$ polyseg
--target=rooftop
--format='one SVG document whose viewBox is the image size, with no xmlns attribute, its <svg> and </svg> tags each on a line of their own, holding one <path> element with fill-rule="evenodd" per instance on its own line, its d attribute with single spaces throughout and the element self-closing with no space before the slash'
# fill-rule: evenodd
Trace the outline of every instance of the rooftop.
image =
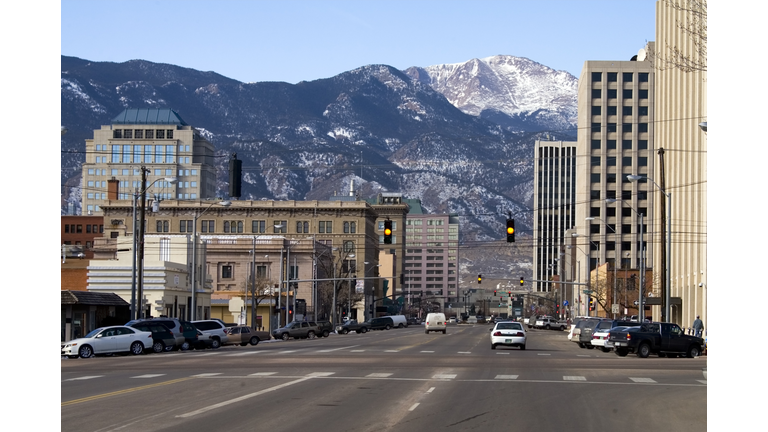
<svg viewBox="0 0 768 432">
<path fill-rule="evenodd" d="M 145 124 L 168 125 L 188 125 L 174 110 L 166 108 L 129 108 L 120 113 L 119 115 L 112 119 L 112 124 Z"/>
</svg>

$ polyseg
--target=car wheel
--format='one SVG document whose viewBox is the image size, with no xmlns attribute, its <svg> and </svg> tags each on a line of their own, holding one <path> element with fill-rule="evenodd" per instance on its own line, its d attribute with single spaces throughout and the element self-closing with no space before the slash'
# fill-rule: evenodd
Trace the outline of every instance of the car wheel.
<svg viewBox="0 0 768 432">
<path fill-rule="evenodd" d="M 586 348 L 586 345 L 583 343 L 579 342 L 578 345 L 581 348 Z"/>
<path fill-rule="evenodd" d="M 698 357 L 700 354 L 700 348 L 697 346 L 693 345 L 688 349 L 687 356 L 687 357 L 692 358 Z"/>
<path fill-rule="evenodd" d="M 349 330 L 347 329 L 342 329 L 341 334 L 344 334 L 345 335 L 349 333 Z"/>
<path fill-rule="evenodd" d="M 565 329 L 564 325 L 563 327 L 562 325 L 560 328 L 560 331 L 564 331 Z"/>
<path fill-rule="evenodd" d="M 315 339 L 316 337 L 315 332 L 311 331 L 307 334 L 307 338 L 310 339 Z"/>
<path fill-rule="evenodd" d="M 601 346 L 601 350 L 606 353 L 611 351 L 611 349 L 610 348 L 602 347 Z"/>
<path fill-rule="evenodd" d="M 329 337 L 330 333 L 330 331 L 326 330 L 324 330 L 323 333 L 323 337 Z"/>
<path fill-rule="evenodd" d="M 615 351 L 618 356 L 623 357 L 627 356 L 628 352 L 629 351 L 625 348 L 617 348 Z"/>
<path fill-rule="evenodd" d="M 596 347 L 590 343 L 591 344 L 585 344 L 586 348 L 589 349 L 593 349 Z"/>
<path fill-rule="evenodd" d="M 137 341 L 131 344 L 130 349 L 131 354 L 135 355 L 139 355 L 143 353 L 144 352 L 144 348 L 143 344 Z"/>
<path fill-rule="evenodd" d="M 550 330 L 550 328 L 551 330 L 550 325 L 546 325 L 545 329 L 548 330 Z"/>
<path fill-rule="evenodd" d="M 444 334 L 446 334 L 446 330 L 445 329 L 441 332 Z"/>
<path fill-rule="evenodd" d="M 214 338 L 211 342 L 211 347 L 212 349 L 216 349 L 220 348 L 221 344 L 221 343 L 220 339 L 216 338 Z"/>
<path fill-rule="evenodd" d="M 253 336 L 249 341 L 252 346 L 257 346 L 260 340 L 257 336 Z"/>
<path fill-rule="evenodd" d="M 391 328 L 391 327 L 388 323 L 385 328 L 385 330 L 390 330 Z"/>
<path fill-rule="evenodd" d="M 649 344 L 645 343 L 643 343 L 638 347 L 637 356 L 641 358 L 646 358 L 649 356 L 650 352 L 650 348 Z"/>
<path fill-rule="evenodd" d="M 175 350 L 175 346 L 173 345 L 165 345 L 164 351 L 167 352 L 169 352 Z"/>
<path fill-rule="evenodd" d="M 92 348 L 88 345 L 84 345 L 82 346 L 81 346 L 78 352 L 80 358 L 89 358 L 93 356 L 94 354 Z"/>
<path fill-rule="evenodd" d="M 398 325 L 398 328 L 404 328 L 404 326 L 402 323 Z"/>
<path fill-rule="evenodd" d="M 288 333 L 284 333 L 282 336 L 282 340 L 286 341 L 289 340 L 290 337 Z"/>
<path fill-rule="evenodd" d="M 164 351 L 165 350 L 165 346 L 163 342 L 161 341 L 157 341 L 153 343 L 152 349 L 154 353 L 160 353 Z"/>
<path fill-rule="evenodd" d="M 184 341 L 181 346 L 180 348 L 182 351 L 186 351 L 190 349 L 190 345 L 188 341 Z"/>
<path fill-rule="evenodd" d="M 525 350 L 526 349 L 526 345 L 524 344 L 520 346 L 520 348 L 521 350 Z"/>
<path fill-rule="evenodd" d="M 427 330 L 425 330 L 425 334 L 428 334 L 430 332 Z"/>
<path fill-rule="evenodd" d="M 492 344 L 491 346 L 492 350 L 495 350 L 496 348 L 496 344 Z"/>
</svg>

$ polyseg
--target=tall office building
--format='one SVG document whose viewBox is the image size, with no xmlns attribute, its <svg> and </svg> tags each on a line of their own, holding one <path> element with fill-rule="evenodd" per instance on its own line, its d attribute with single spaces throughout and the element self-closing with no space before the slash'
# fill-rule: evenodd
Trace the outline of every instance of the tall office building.
<svg viewBox="0 0 768 432">
<path fill-rule="evenodd" d="M 172 109 L 126 109 L 112 120 L 111 124 L 94 131 L 94 138 L 86 141 L 86 160 L 82 167 L 83 188 L 82 199 L 83 214 L 102 215 L 100 206 L 108 202 L 108 181 L 116 179 L 118 199 L 131 199 L 133 192 L 142 190 L 142 167 L 146 168 L 146 181 L 148 198 L 173 199 L 202 199 L 215 197 L 214 146 L 189 125 Z M 178 182 L 174 185 L 163 178 L 177 178 Z"/>
<path fill-rule="evenodd" d="M 575 222 L 577 238 L 574 246 L 578 249 L 579 273 L 583 282 L 591 271 L 608 262 L 609 270 L 641 268 L 641 243 L 646 250 L 646 268 L 652 267 L 654 253 L 649 243 L 657 233 L 649 232 L 649 219 L 654 214 L 653 185 L 646 182 L 629 182 L 628 175 L 650 176 L 653 172 L 655 154 L 654 135 L 654 71 L 649 61 L 641 55 L 635 61 L 586 61 L 580 77 L 578 90 L 577 201 Z M 613 304 L 612 289 L 607 287 L 607 304 Z M 643 242 L 640 241 L 640 214 L 643 214 Z M 646 283 L 646 293 L 654 285 L 651 277 Z"/>
<path fill-rule="evenodd" d="M 576 166 L 577 156 L 576 142 L 550 141 L 535 141 L 534 184 L 534 247 L 533 274 L 534 280 L 540 282 L 533 282 L 533 290 L 539 292 L 551 292 L 556 286 L 551 283 L 543 282 L 552 280 L 564 270 L 561 257 L 562 247 L 568 243 L 565 237 L 567 231 L 575 226 L 576 206 Z"/>
</svg>

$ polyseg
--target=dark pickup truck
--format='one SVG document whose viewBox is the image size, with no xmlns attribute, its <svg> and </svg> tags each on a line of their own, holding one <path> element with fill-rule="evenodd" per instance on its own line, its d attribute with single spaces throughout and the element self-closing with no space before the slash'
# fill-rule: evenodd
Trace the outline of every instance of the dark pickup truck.
<svg viewBox="0 0 768 432">
<path fill-rule="evenodd" d="M 356 320 L 350 320 L 336 327 L 337 332 L 341 334 L 347 334 L 354 331 L 359 334 L 361 333 L 365 333 L 370 330 L 370 324 L 367 322 L 358 323 Z"/>
<path fill-rule="evenodd" d="M 704 346 L 704 340 L 698 337 L 686 335 L 678 325 L 670 323 L 651 322 L 653 323 L 643 323 L 637 327 L 621 327 L 609 332 L 609 341 L 613 346 L 617 355 L 624 357 L 630 352 L 636 353 L 638 357 L 645 358 L 652 354 L 656 354 L 662 357 L 686 356 L 692 358 L 700 355 Z"/>
</svg>

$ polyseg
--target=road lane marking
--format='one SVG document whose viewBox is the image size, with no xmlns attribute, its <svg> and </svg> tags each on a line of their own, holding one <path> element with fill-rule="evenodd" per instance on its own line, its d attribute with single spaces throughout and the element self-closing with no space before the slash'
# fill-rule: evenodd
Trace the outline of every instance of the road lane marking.
<svg viewBox="0 0 768 432">
<path fill-rule="evenodd" d="M 510 355 L 510 353 L 508 352 L 498 352 L 495 354 L 500 355 Z"/>
<path fill-rule="evenodd" d="M 360 345 L 356 345 L 352 346 L 344 347 L 332 349 L 319 350 L 316 352 L 324 353 L 331 352 L 335 351 L 348 349 L 356 347 Z"/>
<path fill-rule="evenodd" d="M 437 374 L 433 376 L 433 379 L 453 379 L 458 375 L 454 374 Z"/>
<path fill-rule="evenodd" d="M 277 374 L 277 372 L 259 372 L 251 374 L 248 376 L 269 376 Z"/>
<path fill-rule="evenodd" d="M 422 353 L 434 353 L 434 351 L 419 351 Z"/>
<path fill-rule="evenodd" d="M 144 374 L 146 375 L 135 376 L 130 378 L 144 379 L 147 378 L 153 378 L 163 376 L 166 374 Z"/>
<path fill-rule="evenodd" d="M 435 389 L 435 387 L 430 387 L 432 388 L 428 389 L 426 393 L 432 393 Z"/>
<path fill-rule="evenodd" d="M 187 413 L 175 416 L 178 418 L 185 418 L 192 417 L 199 414 L 238 402 L 270 392 L 274 391 L 305 381 L 312 379 L 311 375 L 296 380 L 285 383 L 266 389 L 246 395 L 226 401 L 212 405 Z"/>
<path fill-rule="evenodd" d="M 325 377 L 330 376 L 335 374 L 335 372 L 314 372 L 307 375 L 309 377 Z"/>
<path fill-rule="evenodd" d="M 552 354 L 548 353 L 539 353 L 536 355 L 543 356 L 549 356 Z"/>
<path fill-rule="evenodd" d="M 420 404 L 421 403 L 416 403 L 410 407 L 409 410 L 410 411 L 414 411 Z"/>
<path fill-rule="evenodd" d="M 568 381 L 586 381 L 586 378 L 582 376 L 563 376 L 563 380 Z"/>
<path fill-rule="evenodd" d="M 458 352 L 458 354 L 471 354 L 471 352 Z"/>
<path fill-rule="evenodd" d="M 63 381 L 68 381 L 85 380 L 103 377 L 103 375 L 98 375 L 100 376 L 86 376 L 68 379 L 67 379 Z"/>
<path fill-rule="evenodd" d="M 707 384 L 707 380 L 696 380 L 699 382 L 705 385 Z"/>
<path fill-rule="evenodd" d="M 201 378 L 220 375 L 223 373 L 203 373 L 201 374 L 194 375 L 191 377 Z"/>
<path fill-rule="evenodd" d="M 352 350 L 349 352 L 356 352 L 354 353 L 359 352 L 365 352 L 365 350 Z"/>
<path fill-rule="evenodd" d="M 496 379 L 503 380 L 515 380 L 520 376 L 518 375 L 498 375 L 494 378 Z"/>
<path fill-rule="evenodd" d="M 113 396 L 120 395 L 142 390 L 166 385 L 173 384 L 191 379 L 191 377 L 187 377 L 174 380 L 137 387 L 118 391 L 104 394 L 96 395 L 84 398 L 78 399 L 60 403 L 62 407 L 100 399 Z"/>
<path fill-rule="evenodd" d="M 633 381 L 633 382 L 644 383 L 658 383 L 654 380 L 649 378 L 636 378 L 630 377 L 629 379 Z"/>
<path fill-rule="evenodd" d="M 242 353 L 227 354 L 224 356 L 242 356 L 260 353 L 264 353 L 264 351 L 258 351 L 253 350 L 253 351 L 242 352 Z"/>
<path fill-rule="evenodd" d="M 372 373 L 366 376 L 368 378 L 386 378 L 392 375 L 392 373 Z"/>
<path fill-rule="evenodd" d="M 383 352 L 399 352 L 399 350 L 386 350 Z"/>
</svg>

